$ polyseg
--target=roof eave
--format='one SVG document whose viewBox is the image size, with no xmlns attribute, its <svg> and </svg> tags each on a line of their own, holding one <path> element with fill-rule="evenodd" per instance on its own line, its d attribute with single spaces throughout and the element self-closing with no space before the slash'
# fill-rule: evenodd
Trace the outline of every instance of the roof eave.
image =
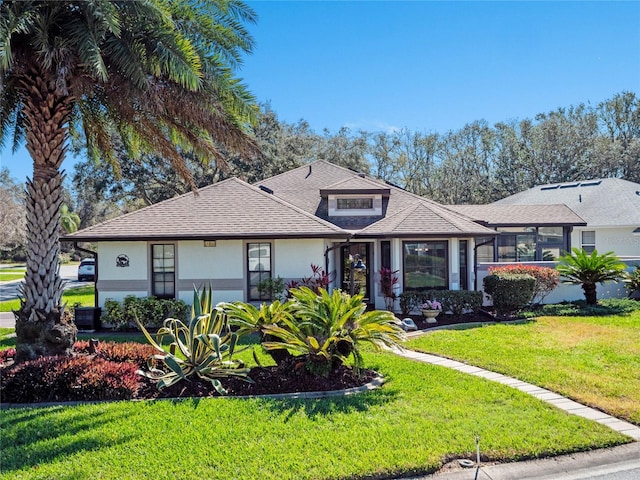
<svg viewBox="0 0 640 480">
<path fill-rule="evenodd" d="M 142 235 L 136 236 L 132 235 L 114 236 L 85 236 L 81 237 L 69 236 L 61 237 L 60 240 L 67 242 L 114 242 L 137 241 L 174 241 L 197 240 L 236 240 L 259 239 L 321 239 L 325 238 L 334 239 L 342 239 L 351 235 L 346 232 L 334 232 L 332 233 L 304 233 L 294 234 L 270 233 L 224 234 L 217 234 L 205 235 L 201 234 L 193 235 Z"/>
</svg>

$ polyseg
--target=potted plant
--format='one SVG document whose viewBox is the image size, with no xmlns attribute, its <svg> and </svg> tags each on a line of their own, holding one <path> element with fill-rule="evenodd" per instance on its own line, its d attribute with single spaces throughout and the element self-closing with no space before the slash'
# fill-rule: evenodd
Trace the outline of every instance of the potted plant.
<svg viewBox="0 0 640 480">
<path fill-rule="evenodd" d="M 422 313 L 427 323 L 435 323 L 437 322 L 436 318 L 440 313 L 442 311 L 442 307 L 441 303 L 436 300 L 427 300 L 421 305 Z"/>
</svg>

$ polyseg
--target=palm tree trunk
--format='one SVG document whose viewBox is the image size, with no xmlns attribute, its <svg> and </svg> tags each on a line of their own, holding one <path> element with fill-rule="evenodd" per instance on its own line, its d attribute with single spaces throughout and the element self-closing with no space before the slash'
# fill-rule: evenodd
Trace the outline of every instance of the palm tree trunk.
<svg viewBox="0 0 640 480">
<path fill-rule="evenodd" d="M 59 91 L 54 78 L 47 82 L 40 72 L 31 71 L 20 80 L 27 100 L 23 112 L 28 122 L 27 149 L 33 158 L 34 168 L 33 180 L 27 180 L 27 233 L 28 237 L 27 268 L 22 292 L 24 299 L 20 309 L 16 313 L 16 361 L 23 361 L 46 355 L 71 354 L 78 330 L 69 315 L 64 315 L 61 304 L 62 290 L 62 280 L 59 274 L 58 256 L 59 252 L 60 206 L 62 202 L 62 187 L 63 175 L 59 169 L 64 158 L 67 135 L 67 124 L 70 112 L 70 99 Z"/>
<path fill-rule="evenodd" d="M 587 305 L 597 305 L 597 291 L 595 283 L 583 283 L 582 287 L 584 291 Z"/>
</svg>

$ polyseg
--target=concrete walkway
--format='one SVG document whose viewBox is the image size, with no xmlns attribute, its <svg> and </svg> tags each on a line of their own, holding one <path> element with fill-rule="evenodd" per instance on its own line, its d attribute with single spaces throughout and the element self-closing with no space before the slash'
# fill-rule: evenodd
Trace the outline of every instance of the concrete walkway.
<svg viewBox="0 0 640 480">
<path fill-rule="evenodd" d="M 394 353 L 409 359 L 453 369 L 465 373 L 500 383 L 517 389 L 535 397 L 571 414 L 577 415 L 595 421 L 632 438 L 636 441 L 640 441 L 640 427 L 569 399 L 554 392 L 523 381 L 461 362 L 430 354 L 421 353 L 409 350 L 394 350 Z"/>
</svg>

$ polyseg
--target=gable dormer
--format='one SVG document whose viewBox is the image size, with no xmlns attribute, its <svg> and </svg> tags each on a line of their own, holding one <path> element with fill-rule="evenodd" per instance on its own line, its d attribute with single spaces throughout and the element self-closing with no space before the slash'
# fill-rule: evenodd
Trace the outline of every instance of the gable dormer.
<svg viewBox="0 0 640 480">
<path fill-rule="evenodd" d="M 321 197 L 327 200 L 328 217 L 378 217 L 383 216 L 383 198 L 388 198 L 390 194 L 390 188 L 358 188 L 355 186 L 341 185 L 333 188 L 331 187 L 319 190 Z"/>
</svg>

